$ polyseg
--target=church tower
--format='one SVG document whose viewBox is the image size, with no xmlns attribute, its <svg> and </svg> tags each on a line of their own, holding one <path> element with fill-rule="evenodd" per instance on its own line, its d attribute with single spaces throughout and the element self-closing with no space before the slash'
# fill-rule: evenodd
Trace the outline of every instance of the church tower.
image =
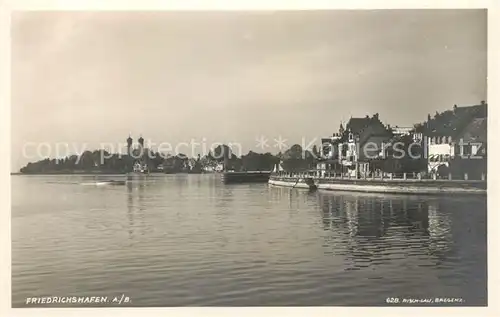
<svg viewBox="0 0 500 317">
<path fill-rule="evenodd" d="M 132 148 L 131 150 L 133 140 L 129 133 L 129 137 L 127 139 L 127 155 L 125 159 L 125 167 L 127 172 L 129 172 L 132 168 L 132 164 L 133 164 L 131 156 L 132 154 Z"/>
<path fill-rule="evenodd" d="M 139 148 L 140 154 L 141 160 L 144 153 L 144 140 L 141 135 L 139 139 L 138 138 Z"/>
<path fill-rule="evenodd" d="M 129 137 L 127 139 L 127 155 L 130 156 L 131 154 L 131 148 L 133 140 L 129 134 Z"/>
</svg>

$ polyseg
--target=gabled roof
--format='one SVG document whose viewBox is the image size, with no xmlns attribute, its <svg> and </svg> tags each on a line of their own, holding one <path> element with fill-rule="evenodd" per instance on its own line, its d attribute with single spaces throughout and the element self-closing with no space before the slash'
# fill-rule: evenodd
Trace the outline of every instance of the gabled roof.
<svg viewBox="0 0 500 317">
<path fill-rule="evenodd" d="M 367 116 L 364 118 L 351 118 L 347 124 L 341 141 L 344 142 L 347 138 L 350 131 L 355 135 L 359 136 L 362 145 L 370 136 L 379 136 L 390 137 L 392 134 L 387 128 L 380 120 L 377 113 L 371 117 Z M 365 130 L 370 127 L 375 128 L 368 134 L 362 134 Z"/>
<path fill-rule="evenodd" d="M 363 129 L 367 127 L 371 122 L 373 118 L 366 117 L 364 118 L 351 118 L 347 124 L 346 126 L 346 130 L 350 130 L 352 133 L 357 134 L 361 133 Z"/>
</svg>

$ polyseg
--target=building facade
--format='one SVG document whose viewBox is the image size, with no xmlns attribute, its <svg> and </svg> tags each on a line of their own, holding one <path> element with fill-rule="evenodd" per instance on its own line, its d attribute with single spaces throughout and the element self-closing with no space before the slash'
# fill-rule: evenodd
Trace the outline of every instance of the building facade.
<svg viewBox="0 0 500 317">
<path fill-rule="evenodd" d="M 437 173 L 441 170 L 445 171 L 445 170 L 449 168 L 451 159 L 455 156 L 455 142 L 451 135 L 444 135 L 442 136 L 434 136 L 426 138 L 427 151 L 428 171 L 430 173 Z"/>
<path fill-rule="evenodd" d="M 339 160 L 342 166 L 346 166 L 348 174 L 354 177 L 364 177 L 369 175 L 371 170 L 370 165 L 370 161 L 378 158 L 381 151 L 386 143 L 391 139 L 393 135 L 390 131 L 380 120 L 378 113 L 371 117 L 367 116 L 364 118 L 351 118 L 347 125 L 343 136 L 342 141 L 339 145 Z"/>
</svg>

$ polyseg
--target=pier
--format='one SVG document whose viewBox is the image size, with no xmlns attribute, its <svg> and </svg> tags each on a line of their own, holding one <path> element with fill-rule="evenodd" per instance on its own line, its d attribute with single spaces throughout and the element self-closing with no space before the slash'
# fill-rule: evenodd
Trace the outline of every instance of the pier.
<svg viewBox="0 0 500 317">
<path fill-rule="evenodd" d="M 256 171 L 236 172 L 224 171 L 221 177 L 223 182 L 226 184 L 237 183 L 266 183 L 270 180 L 271 171 Z"/>
<path fill-rule="evenodd" d="M 332 173 L 322 176 L 318 176 L 315 172 L 293 173 L 286 173 L 280 172 L 271 174 L 269 181 L 269 185 L 288 187 L 310 189 L 312 183 L 318 190 L 330 190 L 381 193 L 402 194 L 473 194 L 486 195 L 487 191 L 487 183 L 484 174 L 481 180 L 469 180 L 466 173 L 463 179 L 453 179 L 450 174 L 447 179 L 429 178 L 424 178 L 419 174 L 416 175 L 403 173 L 403 175 L 392 175 L 388 177 L 384 175 L 360 178 L 350 177 L 346 175 Z"/>
</svg>

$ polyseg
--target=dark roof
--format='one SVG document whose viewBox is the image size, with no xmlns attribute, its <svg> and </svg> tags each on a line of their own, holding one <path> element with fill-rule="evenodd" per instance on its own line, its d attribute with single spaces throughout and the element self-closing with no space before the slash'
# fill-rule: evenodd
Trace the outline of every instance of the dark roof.
<svg viewBox="0 0 500 317">
<path fill-rule="evenodd" d="M 357 134 L 361 133 L 363 129 L 367 127 L 370 123 L 372 119 L 372 118 L 367 117 L 369 118 L 351 118 L 349 122 L 348 122 L 346 126 L 346 130 L 350 130 L 352 133 Z"/>
<path fill-rule="evenodd" d="M 457 115 L 468 114 L 473 114 L 477 116 L 478 117 L 485 117 L 487 114 L 487 105 L 486 103 L 484 104 L 470 106 L 460 107 L 455 108 L 454 111 Z"/>
<path fill-rule="evenodd" d="M 387 128 L 380 120 L 378 114 L 371 117 L 367 116 L 364 118 L 351 118 L 347 124 L 341 142 L 345 142 L 350 132 L 354 134 L 359 136 L 361 144 L 363 144 L 369 136 L 379 136 L 390 137 L 392 134 Z M 363 132 L 369 127 L 373 128 L 370 133 L 363 136 Z"/>
<path fill-rule="evenodd" d="M 463 132 L 458 136 L 465 141 L 476 141 L 487 142 L 487 118 L 478 118 L 472 120 L 466 127 Z"/>
<path fill-rule="evenodd" d="M 475 119 L 487 117 L 487 103 L 483 104 L 463 107 L 457 107 L 452 110 L 448 110 L 438 114 L 437 116 L 425 122 L 419 130 L 420 132 L 424 132 L 429 136 L 451 136 L 455 137 L 463 132 L 466 126 Z"/>
</svg>

